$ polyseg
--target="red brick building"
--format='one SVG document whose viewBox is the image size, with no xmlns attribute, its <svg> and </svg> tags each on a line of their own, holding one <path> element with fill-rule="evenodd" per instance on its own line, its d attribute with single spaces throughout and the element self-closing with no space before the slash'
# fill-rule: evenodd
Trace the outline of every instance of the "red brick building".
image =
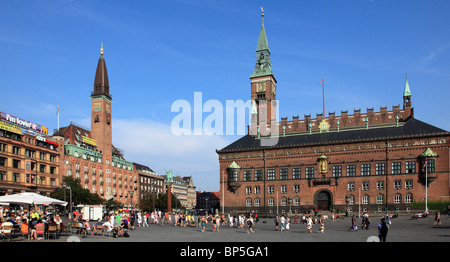
<svg viewBox="0 0 450 262">
<path fill-rule="evenodd" d="M 113 146 L 112 141 L 112 113 L 111 109 L 112 97 L 110 93 L 108 75 L 102 46 L 94 80 L 94 87 L 90 97 L 91 101 L 91 125 L 90 129 L 73 123 L 66 127 L 62 127 L 53 134 L 53 139 L 59 143 L 59 147 L 65 149 L 60 151 L 60 172 L 61 176 L 72 176 L 80 179 L 81 185 L 92 193 L 97 193 L 102 197 L 106 199 L 114 198 L 117 201 L 122 203 L 126 206 L 131 206 L 132 200 L 135 203 L 140 199 L 138 193 L 138 171 L 135 172 L 133 163 L 125 159 L 121 150 Z"/>
<path fill-rule="evenodd" d="M 226 212 L 236 213 L 252 211 L 269 214 L 289 212 L 303 212 L 311 209 L 344 211 L 347 210 L 360 211 L 409 210 L 409 203 L 424 201 L 426 195 L 428 201 L 437 200 L 450 200 L 449 161 L 450 133 L 414 118 L 411 95 L 407 78 L 403 95 L 403 107 L 393 106 L 391 111 L 382 106 L 377 113 L 371 107 L 364 113 L 357 109 L 350 116 L 347 111 L 342 111 L 340 117 L 330 112 L 328 117 L 318 113 L 315 119 L 308 115 L 301 119 L 297 116 L 290 120 L 282 117 L 279 123 L 275 118 L 276 81 L 271 69 L 270 54 L 263 22 L 257 46 L 257 59 L 255 69 L 250 78 L 251 82 L 252 115 L 249 134 L 218 151 L 221 172 L 220 176 L 222 203 Z M 276 143 L 264 143 L 271 140 Z"/>
<path fill-rule="evenodd" d="M 47 139 L 47 128 L 38 124 L 20 118 L 0 111 L 0 196 L 8 194 L 13 194 L 25 192 L 32 192 L 48 196 L 55 189 L 60 185 L 60 176 L 59 163 L 60 149 L 57 143 Z"/>
</svg>

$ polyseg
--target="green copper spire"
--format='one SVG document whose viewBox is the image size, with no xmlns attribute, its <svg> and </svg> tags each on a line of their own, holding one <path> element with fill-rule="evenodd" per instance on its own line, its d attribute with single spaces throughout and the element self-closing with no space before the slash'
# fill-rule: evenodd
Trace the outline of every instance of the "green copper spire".
<svg viewBox="0 0 450 262">
<path fill-rule="evenodd" d="M 411 95 L 411 93 L 408 81 L 408 77 L 406 74 L 406 80 L 404 92 L 403 96 L 406 97 L 410 97 Z"/>
<path fill-rule="evenodd" d="M 273 75 L 271 68 L 270 53 L 267 39 L 264 26 L 264 13 L 262 13 L 262 22 L 261 29 L 257 45 L 256 52 L 257 53 L 256 58 L 256 62 L 255 69 L 250 78 L 258 77 L 262 76 Z M 263 11 L 262 7 L 261 10 Z"/>
<path fill-rule="evenodd" d="M 262 23 L 259 37 L 256 51 L 269 50 L 268 42 L 267 39 L 264 26 L 264 14 L 262 14 Z"/>
</svg>

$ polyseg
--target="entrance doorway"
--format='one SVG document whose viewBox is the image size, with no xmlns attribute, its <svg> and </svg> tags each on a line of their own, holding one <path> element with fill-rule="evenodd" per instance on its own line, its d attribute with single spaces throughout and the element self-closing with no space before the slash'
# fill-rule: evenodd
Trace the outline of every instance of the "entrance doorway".
<svg viewBox="0 0 450 262">
<path fill-rule="evenodd" d="M 321 190 L 316 192 L 316 198 L 315 196 L 316 201 L 316 205 L 317 209 L 322 210 L 330 210 L 332 202 L 331 193 L 327 190 Z"/>
</svg>

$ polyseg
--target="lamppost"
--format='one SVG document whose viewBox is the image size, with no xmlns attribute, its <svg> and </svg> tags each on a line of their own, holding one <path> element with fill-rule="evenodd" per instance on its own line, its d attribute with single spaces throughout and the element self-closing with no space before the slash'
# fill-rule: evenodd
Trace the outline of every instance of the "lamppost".
<svg viewBox="0 0 450 262">
<path fill-rule="evenodd" d="M 289 197 L 288 198 L 288 202 L 290 206 L 289 213 L 289 214 L 287 215 L 292 216 L 291 205 L 292 207 L 292 202 L 293 200 L 291 196 Z"/>
<path fill-rule="evenodd" d="M 69 210 L 70 211 L 69 215 L 70 213 L 69 219 L 71 219 L 72 213 L 72 194 L 71 187 L 66 185 L 62 185 L 63 189 L 64 187 L 64 191 L 65 193 L 65 189 L 68 188 L 70 192 Z"/>
<path fill-rule="evenodd" d="M 346 197 L 345 202 L 346 200 L 346 217 L 348 216 L 349 210 L 349 204 L 351 200 L 351 198 L 347 193 Z"/>
<path fill-rule="evenodd" d="M 134 209 L 133 208 L 132 203 L 133 193 L 134 191 L 133 190 L 129 190 L 128 192 L 130 195 L 130 210 Z"/>
<path fill-rule="evenodd" d="M 155 193 L 153 181 L 151 185 L 152 198 L 153 212 L 155 209 L 155 201 L 154 197 Z"/>
</svg>

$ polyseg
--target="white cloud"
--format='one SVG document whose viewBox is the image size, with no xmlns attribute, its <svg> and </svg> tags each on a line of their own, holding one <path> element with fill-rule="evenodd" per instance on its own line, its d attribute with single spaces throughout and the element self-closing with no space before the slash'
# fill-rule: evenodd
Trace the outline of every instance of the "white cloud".
<svg viewBox="0 0 450 262">
<path fill-rule="evenodd" d="M 171 126 L 146 119 L 113 119 L 113 144 L 124 151 L 126 159 L 140 164 L 147 165 L 160 175 L 164 175 L 166 170 L 172 169 L 174 175 L 187 176 L 193 175 L 193 180 L 197 190 L 212 191 L 219 191 L 219 165 L 218 156 L 214 150 L 221 149 L 230 143 L 234 137 L 217 136 L 199 135 L 174 135 L 171 130 Z"/>
<path fill-rule="evenodd" d="M 431 51 L 431 52 L 420 60 L 424 63 L 425 63 L 429 62 L 433 60 L 437 57 L 442 55 L 444 53 L 450 48 L 450 44 L 445 44 L 447 45 L 444 45 Z"/>
</svg>

